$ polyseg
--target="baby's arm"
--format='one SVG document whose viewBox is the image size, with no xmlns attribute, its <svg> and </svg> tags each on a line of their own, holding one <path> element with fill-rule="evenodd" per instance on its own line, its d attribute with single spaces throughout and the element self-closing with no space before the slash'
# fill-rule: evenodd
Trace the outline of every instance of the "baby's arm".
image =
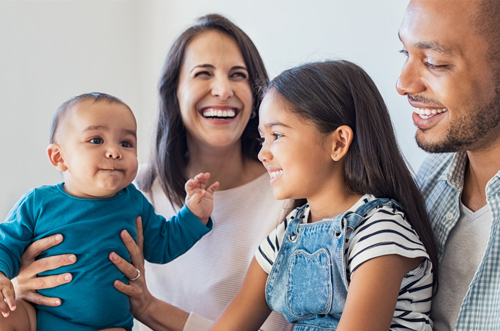
<svg viewBox="0 0 500 331">
<path fill-rule="evenodd" d="M 252 261 L 241 288 L 214 324 L 210 330 L 222 330 L 227 331 L 231 330 L 240 331 L 254 331 L 259 329 L 271 312 L 265 299 L 265 287 L 268 276 L 254 257 Z"/>
<path fill-rule="evenodd" d="M 206 189 L 206 184 L 210 176 L 210 173 L 200 173 L 192 179 L 188 180 L 185 185 L 185 189 L 187 194 L 185 203 L 190 211 L 195 215 L 206 225 L 213 210 L 213 195 L 215 191 L 219 186 L 219 182 L 216 182 Z"/>
<path fill-rule="evenodd" d="M 8 317 L 10 312 L 16 309 L 14 288 L 12 282 L 0 271 L 0 311 L 4 317 Z"/>
</svg>

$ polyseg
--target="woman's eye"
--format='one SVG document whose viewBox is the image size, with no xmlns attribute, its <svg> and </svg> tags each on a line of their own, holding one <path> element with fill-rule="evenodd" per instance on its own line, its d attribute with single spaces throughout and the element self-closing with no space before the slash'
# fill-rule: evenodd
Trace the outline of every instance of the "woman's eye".
<svg viewBox="0 0 500 331">
<path fill-rule="evenodd" d="M 129 148 L 133 146 L 132 145 L 131 143 L 127 141 L 124 141 L 120 143 L 120 146 L 125 148 Z"/>
<path fill-rule="evenodd" d="M 263 137 L 260 137 L 256 138 L 260 143 L 262 146 L 264 144 L 265 140 L 265 138 Z"/>
<path fill-rule="evenodd" d="M 207 71 L 201 71 L 196 73 L 195 72 L 195 77 L 209 77 L 210 75 L 211 74 Z"/>
<path fill-rule="evenodd" d="M 408 51 L 404 49 L 403 49 L 398 52 L 404 55 L 407 56 L 408 56 Z"/>
<path fill-rule="evenodd" d="M 101 144 L 103 143 L 103 139 L 99 137 L 93 137 L 95 138 L 91 138 L 89 141 L 90 143 L 95 144 Z"/>
<path fill-rule="evenodd" d="M 231 75 L 231 76 L 236 78 L 247 79 L 247 74 L 243 72 L 236 72 Z"/>
</svg>

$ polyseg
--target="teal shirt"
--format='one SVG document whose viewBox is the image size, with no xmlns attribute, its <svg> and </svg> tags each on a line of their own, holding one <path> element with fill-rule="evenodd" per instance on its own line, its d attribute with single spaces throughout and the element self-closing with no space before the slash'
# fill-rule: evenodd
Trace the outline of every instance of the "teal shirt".
<svg viewBox="0 0 500 331">
<path fill-rule="evenodd" d="M 62 298 L 62 305 L 58 307 L 37 306 L 37 311 L 52 314 L 70 322 L 98 328 L 122 327 L 131 328 L 133 323 L 128 297 L 116 290 L 112 285 L 116 279 L 128 284 L 128 280 L 111 262 L 108 257 L 110 252 L 115 252 L 130 262 L 130 256 L 120 237 L 120 232 L 126 229 L 136 241 L 137 237 L 135 222 L 137 216 L 141 216 L 144 230 L 144 255 L 146 260 L 153 263 L 167 263 L 184 253 L 212 228 L 212 221 L 206 227 L 185 205 L 178 214 L 167 221 L 164 217 L 155 214 L 154 208 L 140 192 L 132 184 L 108 199 L 81 199 L 66 194 L 61 183 L 54 186 L 45 186 L 28 191 L 10 212 L 5 222 L 0 224 L 0 269 L 7 277 L 12 278 L 18 274 L 22 253 L 33 241 L 55 234 L 61 234 L 65 237 L 62 243 L 43 252 L 38 258 L 70 253 L 77 255 L 77 262 L 73 265 L 63 267 L 40 274 L 42 276 L 71 272 L 73 278 L 72 282 L 57 287 L 38 291 L 42 295 Z M 38 331 L 44 326 L 39 325 Z"/>
</svg>

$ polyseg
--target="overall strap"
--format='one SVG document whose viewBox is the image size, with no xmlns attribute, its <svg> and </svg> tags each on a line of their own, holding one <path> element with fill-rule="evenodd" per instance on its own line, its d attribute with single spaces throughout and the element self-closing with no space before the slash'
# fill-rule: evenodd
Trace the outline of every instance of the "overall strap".
<svg viewBox="0 0 500 331">
<path fill-rule="evenodd" d="M 355 229 L 364 218 L 365 218 L 369 211 L 373 210 L 375 208 L 379 208 L 383 206 L 387 206 L 390 205 L 397 209 L 402 210 L 401 205 L 396 201 L 392 199 L 386 198 L 377 198 L 370 201 L 360 206 L 355 212 L 349 211 L 344 214 L 343 219 L 343 228 L 349 227 L 347 228 Z"/>
<path fill-rule="evenodd" d="M 307 204 L 305 204 L 299 208 L 294 216 L 291 216 L 289 220 L 289 224 L 287 228 L 286 233 L 288 236 L 295 236 L 297 233 L 297 229 L 298 227 L 302 222 L 305 216 L 304 213 L 305 209 L 307 206 Z"/>
</svg>

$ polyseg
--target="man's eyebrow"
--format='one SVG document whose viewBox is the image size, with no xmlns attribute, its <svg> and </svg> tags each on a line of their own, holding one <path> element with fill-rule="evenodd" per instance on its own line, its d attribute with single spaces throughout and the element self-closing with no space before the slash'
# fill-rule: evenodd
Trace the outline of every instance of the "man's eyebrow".
<svg viewBox="0 0 500 331">
<path fill-rule="evenodd" d="M 418 42 L 412 45 L 415 47 L 419 49 L 427 49 L 440 53 L 448 55 L 454 55 L 456 52 L 451 49 L 440 44 L 436 42 L 430 42 Z M 398 31 L 398 36 L 401 41 L 402 41 L 401 37 L 399 32 Z"/>
</svg>

